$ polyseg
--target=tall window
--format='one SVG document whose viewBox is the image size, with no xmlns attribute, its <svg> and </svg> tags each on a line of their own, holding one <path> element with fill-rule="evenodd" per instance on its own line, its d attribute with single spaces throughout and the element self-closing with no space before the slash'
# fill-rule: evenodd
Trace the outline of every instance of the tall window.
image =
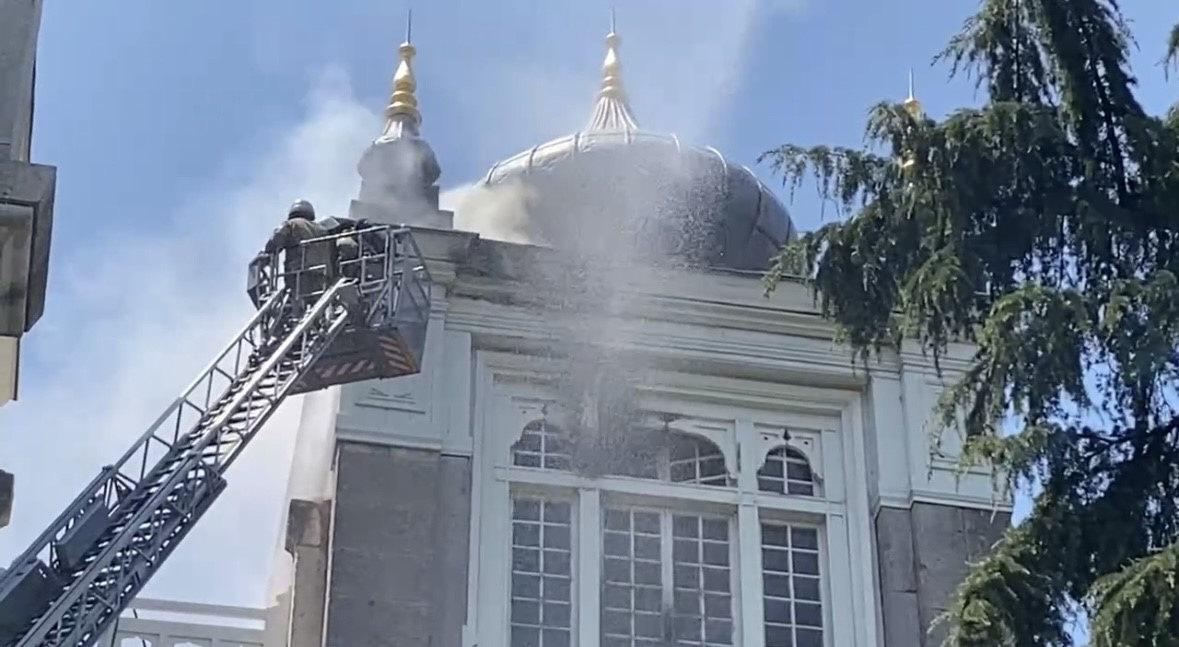
<svg viewBox="0 0 1179 647">
<path fill-rule="evenodd" d="M 572 610 L 572 544 L 571 505 L 567 502 L 521 497 L 513 499 L 512 520 L 511 633 L 511 646 L 516 647 L 566 647 L 571 644 Z"/>
<path fill-rule="evenodd" d="M 657 512 L 623 509 L 607 510 L 604 526 L 603 592 L 602 599 L 603 620 L 602 625 L 603 642 L 607 645 L 657 644 L 663 641 L 665 628 L 665 601 L 663 570 L 663 539 L 661 515 Z"/>
<path fill-rule="evenodd" d="M 732 580 L 728 519 L 631 508 L 607 508 L 604 520 L 603 547 L 602 643 L 607 646 L 658 645 L 712 646 L 733 645 Z"/>
<path fill-rule="evenodd" d="M 788 446 L 749 454 L 760 463 L 755 479 L 741 485 L 732 471 L 736 462 L 714 441 L 716 426 L 705 428 L 709 436 L 663 430 L 629 439 L 633 448 L 623 451 L 627 460 L 614 462 L 609 456 L 596 465 L 624 465 L 627 472 L 583 470 L 582 461 L 599 459 L 600 446 L 583 447 L 559 428 L 540 421 L 528 424 L 511 448 L 505 473 L 511 499 L 510 647 L 736 647 L 761 634 L 767 647 L 825 647 L 824 576 L 821 515 L 814 504 L 797 499 L 822 495 L 806 455 Z M 757 522 L 737 523 L 742 490 L 790 496 L 757 497 Z M 760 547 L 761 573 L 756 570 L 757 559 L 740 556 L 739 546 Z M 761 598 L 748 587 L 748 581 L 761 582 Z M 812 524 L 774 520 L 812 518 Z M 747 446 L 764 448 L 758 435 Z M 650 489 L 635 483 L 650 480 Z"/>
<path fill-rule="evenodd" d="M 818 533 L 817 528 L 766 523 L 761 526 L 762 539 L 763 589 L 766 647 L 823 647 L 823 624 Z"/>
<path fill-rule="evenodd" d="M 672 520 L 673 554 L 672 562 L 674 595 L 672 636 L 679 645 L 733 645 L 732 588 L 730 565 L 729 523 L 727 519 L 687 515 L 673 515 Z"/>
</svg>

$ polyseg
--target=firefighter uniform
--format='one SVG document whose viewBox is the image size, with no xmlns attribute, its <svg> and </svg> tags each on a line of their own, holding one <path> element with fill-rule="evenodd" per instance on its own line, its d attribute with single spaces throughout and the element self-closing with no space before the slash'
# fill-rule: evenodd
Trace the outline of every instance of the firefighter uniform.
<svg viewBox="0 0 1179 647">
<path fill-rule="evenodd" d="M 284 279 L 286 284 L 300 299 L 316 295 L 325 289 L 329 281 L 334 278 L 334 252 L 330 241 L 323 241 L 307 245 L 299 245 L 304 241 L 324 236 L 323 229 L 314 221 L 315 215 L 311 204 L 301 200 L 291 206 L 287 220 L 272 235 L 265 247 L 266 253 L 284 252 Z"/>
</svg>

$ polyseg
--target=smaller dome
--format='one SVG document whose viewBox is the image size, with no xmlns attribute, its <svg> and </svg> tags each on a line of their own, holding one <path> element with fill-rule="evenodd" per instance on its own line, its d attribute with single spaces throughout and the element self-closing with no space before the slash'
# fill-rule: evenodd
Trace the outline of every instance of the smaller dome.
<svg viewBox="0 0 1179 647">
<path fill-rule="evenodd" d="M 483 181 L 483 188 L 516 190 L 524 200 L 531 234 L 553 247 L 599 245 L 601 253 L 623 244 L 655 259 L 671 257 L 700 265 L 745 270 L 764 270 L 776 252 L 796 234 L 785 207 L 748 167 L 730 162 L 714 148 L 683 145 L 676 136 L 641 131 L 629 107 L 622 84 L 617 34 L 608 34 L 602 85 L 589 123 L 583 131 L 543 143 L 493 165 Z"/>
</svg>

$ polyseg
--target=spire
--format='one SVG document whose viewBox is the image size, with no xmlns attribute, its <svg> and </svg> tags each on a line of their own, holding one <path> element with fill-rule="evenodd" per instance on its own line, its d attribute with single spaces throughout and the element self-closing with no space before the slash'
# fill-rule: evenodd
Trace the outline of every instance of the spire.
<svg viewBox="0 0 1179 647">
<path fill-rule="evenodd" d="M 638 130 L 638 125 L 631 111 L 621 79 L 621 64 L 618 52 L 620 39 L 616 32 L 616 16 L 612 9 L 611 16 L 611 29 L 606 38 L 607 51 L 602 68 L 603 75 L 602 82 L 591 118 L 586 128 L 587 131 L 621 131 Z"/>
<path fill-rule="evenodd" d="M 919 120 L 923 117 L 924 113 L 922 105 L 919 100 L 915 97 L 914 86 L 914 77 L 912 69 L 909 70 L 909 89 L 908 96 L 902 105 L 908 114 L 915 120 Z M 907 150 L 902 157 L 900 161 L 900 165 L 902 169 L 907 170 L 913 168 L 917 163 L 916 156 L 912 150 Z"/>
<path fill-rule="evenodd" d="M 350 213 L 354 219 L 363 218 L 379 222 L 446 228 L 452 228 L 452 214 L 439 210 L 439 189 L 436 183 L 442 171 L 430 144 L 420 136 L 421 117 L 416 96 L 416 82 L 412 61 L 416 51 L 412 43 L 412 13 L 407 19 L 405 41 L 399 46 L 399 61 L 394 77 L 390 100 L 384 111 L 385 123 L 381 134 L 364 152 L 358 164 L 361 182 L 358 198 L 353 201 Z"/>
<path fill-rule="evenodd" d="M 924 113 L 922 105 L 919 100 L 915 97 L 914 86 L 914 75 L 912 69 L 910 69 L 908 78 L 909 84 L 909 91 L 908 96 L 903 103 L 905 110 L 915 119 L 922 117 Z"/>
<path fill-rule="evenodd" d="M 380 139 L 395 139 L 407 133 L 417 135 L 421 121 L 421 117 L 416 96 L 416 80 L 412 65 L 416 50 L 412 44 L 412 10 L 407 17 L 406 39 L 399 47 L 399 63 L 394 76 L 390 101 L 384 111 L 386 122 Z"/>
</svg>

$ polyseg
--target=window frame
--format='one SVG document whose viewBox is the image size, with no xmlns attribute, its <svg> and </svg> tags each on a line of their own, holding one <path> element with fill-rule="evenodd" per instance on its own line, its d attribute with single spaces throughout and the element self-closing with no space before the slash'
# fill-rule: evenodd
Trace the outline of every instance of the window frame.
<svg viewBox="0 0 1179 647">
<path fill-rule="evenodd" d="M 543 505 L 549 503 L 563 503 L 569 505 L 570 578 L 570 645 L 576 645 L 576 629 L 578 625 L 578 574 L 577 560 L 579 545 L 578 530 L 579 526 L 578 511 L 578 499 L 576 495 L 571 496 L 568 492 L 538 490 L 534 488 L 513 489 L 510 493 L 509 510 L 510 519 L 508 543 L 510 553 L 516 547 L 514 535 L 514 525 L 517 520 L 512 512 L 518 499 L 536 500 Z M 513 622 L 511 618 L 512 605 L 515 600 L 512 581 L 516 572 L 514 563 L 510 563 L 507 590 L 509 612 L 508 625 L 508 640 L 505 644 L 509 644 Z M 543 571 L 536 574 L 544 579 Z M 543 545 L 538 545 L 538 549 L 543 551 Z M 545 602 L 542 597 L 538 602 Z"/>
<path fill-rule="evenodd" d="M 721 388 L 702 397 L 698 383 L 689 393 L 667 384 L 645 386 L 644 408 L 728 425 L 730 437 L 718 439 L 714 433 L 701 434 L 716 443 L 729 460 L 739 457 L 735 488 L 687 484 L 622 477 L 587 478 L 579 475 L 511 465 L 511 448 L 527 423 L 542 416 L 553 397 L 536 365 L 505 354 L 483 351 L 476 354 L 477 372 L 472 424 L 474 454 L 468 623 L 466 644 L 508 644 L 505 578 L 493 544 L 504 535 L 505 502 L 514 488 L 572 491 L 579 497 L 572 513 L 580 548 L 574 562 L 574 604 L 581 615 L 573 644 L 594 645 L 599 643 L 600 595 L 599 577 L 585 578 L 583 573 L 600 573 L 601 549 L 600 524 L 606 496 L 650 501 L 661 506 L 685 501 L 694 507 L 685 512 L 705 512 L 704 508 L 726 509 L 732 520 L 730 550 L 737 552 L 732 573 L 740 580 L 733 592 L 735 644 L 761 647 L 764 643 L 760 524 L 762 519 L 819 524 L 825 647 L 877 645 L 880 620 L 874 566 L 863 441 L 863 417 L 858 394 L 798 386 L 799 393 L 781 393 L 776 389 L 746 396 L 719 377 Z M 816 445 L 804 452 L 822 483 L 815 498 L 757 492 L 756 472 L 762 464 L 765 441 L 767 430 L 780 437 L 782 428 L 810 430 Z M 832 617 L 855 617 L 862 622 L 834 624 Z M 832 559 L 831 555 L 847 555 L 848 559 Z"/>
<path fill-rule="evenodd" d="M 658 514 L 660 521 L 660 562 L 663 573 L 661 585 L 665 604 L 669 596 L 674 601 L 674 536 L 672 525 L 675 516 L 695 516 L 703 518 L 723 519 L 727 525 L 728 560 L 730 605 L 733 612 L 732 618 L 734 647 L 741 645 L 742 630 L 739 599 L 741 570 L 739 566 L 738 527 L 735 510 L 729 511 L 716 506 L 692 507 L 692 501 L 680 500 L 678 504 L 670 503 L 665 499 L 648 499 L 626 495 L 618 496 L 604 489 L 600 494 L 601 519 L 605 522 L 608 509 L 621 509 Z M 604 589 L 605 579 L 604 567 L 606 555 L 604 550 L 599 552 L 596 576 L 599 590 Z M 596 529 L 599 536 L 604 535 L 604 523 Z M 589 533 L 595 530 L 587 527 L 578 531 Z"/>
<path fill-rule="evenodd" d="M 765 525 L 776 525 L 791 528 L 804 528 L 816 530 L 818 551 L 820 608 L 823 615 L 823 630 L 825 645 L 831 644 L 830 635 L 833 627 L 834 617 L 831 607 L 831 579 L 829 575 L 831 562 L 828 544 L 827 529 L 823 523 L 784 511 L 759 516 L 759 547 L 763 550 L 765 546 L 764 537 L 760 534 L 761 528 Z M 764 645 L 766 620 L 761 625 L 762 634 L 758 639 L 760 645 Z M 764 567 L 760 571 L 764 577 L 766 571 Z M 758 555 L 759 559 L 763 556 L 759 550 Z M 763 607 L 764 611 L 764 590 L 763 592 Z"/>
</svg>

